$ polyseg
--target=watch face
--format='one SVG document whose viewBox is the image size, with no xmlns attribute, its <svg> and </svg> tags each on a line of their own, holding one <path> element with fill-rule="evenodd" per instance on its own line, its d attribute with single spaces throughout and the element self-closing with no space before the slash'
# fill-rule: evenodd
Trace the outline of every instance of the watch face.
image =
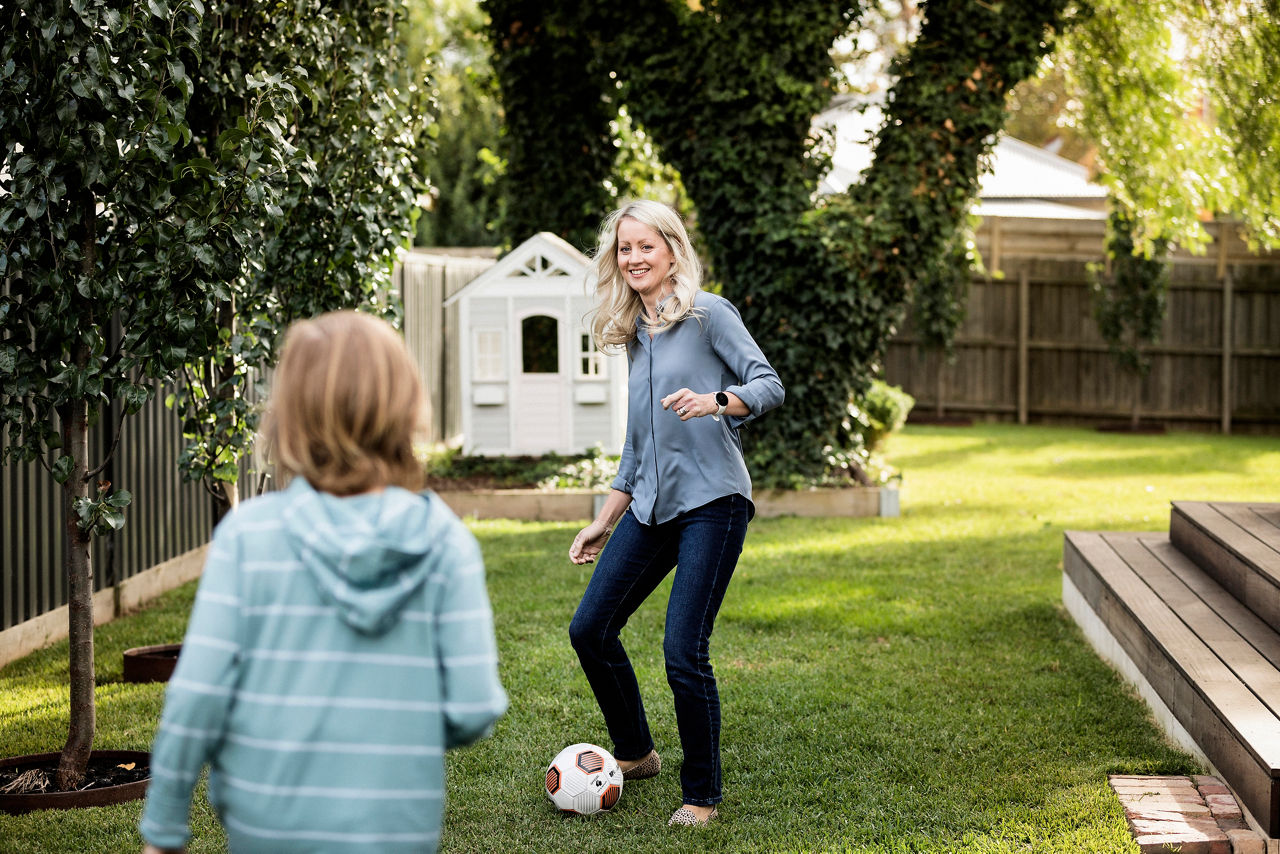
<svg viewBox="0 0 1280 854">
<path fill-rule="evenodd" d="M 715 398 L 717 405 L 722 406 L 727 406 L 729 402 L 726 392 L 720 391 L 716 393 Z"/>
</svg>

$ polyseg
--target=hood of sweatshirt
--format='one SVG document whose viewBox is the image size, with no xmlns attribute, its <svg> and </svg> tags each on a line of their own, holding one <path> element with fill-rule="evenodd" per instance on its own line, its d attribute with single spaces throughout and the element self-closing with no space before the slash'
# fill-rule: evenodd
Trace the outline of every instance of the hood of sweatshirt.
<svg viewBox="0 0 1280 854">
<path fill-rule="evenodd" d="M 406 603 L 426 581 L 445 547 L 451 514 L 435 495 L 414 493 L 395 486 L 378 492 L 342 497 L 314 490 L 304 478 L 296 477 L 286 491 L 289 506 L 284 515 L 286 531 L 297 547 L 297 553 L 325 599 L 337 607 L 344 622 L 366 634 L 382 634 L 395 624 Z"/>
</svg>

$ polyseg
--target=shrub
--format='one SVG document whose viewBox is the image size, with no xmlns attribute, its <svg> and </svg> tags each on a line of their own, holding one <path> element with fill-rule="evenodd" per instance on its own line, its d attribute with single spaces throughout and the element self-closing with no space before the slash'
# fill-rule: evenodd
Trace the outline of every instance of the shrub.
<svg viewBox="0 0 1280 854">
<path fill-rule="evenodd" d="M 897 386 L 892 386 L 881 380 L 874 380 L 863 398 L 850 400 L 850 414 L 861 427 L 862 444 L 869 451 L 876 451 L 885 437 L 902 428 L 915 402 L 914 398 Z"/>
</svg>

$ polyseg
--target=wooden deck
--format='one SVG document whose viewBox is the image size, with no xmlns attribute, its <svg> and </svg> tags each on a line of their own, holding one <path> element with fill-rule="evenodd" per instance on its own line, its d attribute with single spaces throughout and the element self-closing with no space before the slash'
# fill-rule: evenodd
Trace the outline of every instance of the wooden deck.
<svg viewBox="0 0 1280 854">
<path fill-rule="evenodd" d="M 1156 697 L 1238 796 L 1268 836 L 1280 836 L 1280 505 L 1175 502 L 1170 534 L 1067 532 L 1064 548 L 1064 578 L 1093 615 L 1076 615 L 1082 624 L 1101 625 L 1128 660 L 1123 668 L 1131 678 L 1145 680 L 1144 695 Z"/>
</svg>

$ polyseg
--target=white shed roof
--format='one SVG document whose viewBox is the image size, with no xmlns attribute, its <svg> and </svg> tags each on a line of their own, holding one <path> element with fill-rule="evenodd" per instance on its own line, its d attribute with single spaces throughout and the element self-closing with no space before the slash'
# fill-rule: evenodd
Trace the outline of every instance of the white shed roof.
<svg viewBox="0 0 1280 854">
<path fill-rule="evenodd" d="M 979 196 L 984 201 L 1002 199 L 1031 199 L 1096 204 L 1106 199 L 1106 188 L 1090 181 L 1088 168 L 1021 140 L 1002 134 L 993 151 L 989 171 L 981 175 Z M 831 169 L 821 182 L 819 192 L 825 194 L 844 192 L 873 161 L 871 142 L 885 119 L 879 104 L 860 105 L 847 98 L 838 100 L 816 120 L 815 124 L 831 127 L 836 137 Z"/>
</svg>

